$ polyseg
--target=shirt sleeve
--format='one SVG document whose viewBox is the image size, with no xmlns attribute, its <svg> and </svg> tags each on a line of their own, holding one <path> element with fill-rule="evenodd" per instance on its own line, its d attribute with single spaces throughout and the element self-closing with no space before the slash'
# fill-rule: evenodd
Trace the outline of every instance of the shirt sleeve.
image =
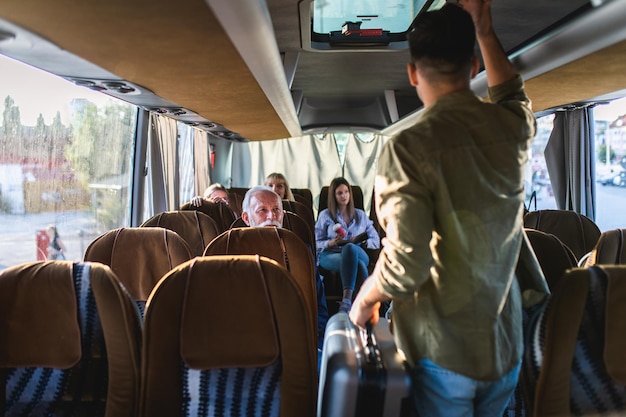
<svg viewBox="0 0 626 417">
<path fill-rule="evenodd" d="M 521 138 L 531 138 L 535 136 L 536 130 L 536 120 L 532 108 L 531 101 L 526 94 L 524 88 L 523 78 L 519 74 L 514 78 L 501 84 L 489 88 L 488 93 L 491 102 L 498 104 L 509 111 L 512 118 L 517 118 L 519 126 L 527 130 Z"/>
<path fill-rule="evenodd" d="M 328 226 L 332 221 L 328 209 L 324 209 L 318 216 L 315 226 L 315 230 L 316 248 L 318 252 L 328 247 L 328 243 L 331 239 L 328 235 Z"/>
<path fill-rule="evenodd" d="M 427 172 L 418 172 L 417 166 L 427 167 L 427 164 L 420 164 L 414 153 L 405 147 L 406 141 L 402 136 L 391 139 L 384 147 L 378 161 L 375 185 L 377 215 L 387 234 L 383 241 L 383 246 L 373 273 L 379 288 L 388 296 L 395 298 L 412 298 L 423 283 L 429 279 L 429 272 L 433 262 L 430 246 L 434 228 L 433 201 L 430 193 L 426 185 L 429 180 Z M 422 167 L 420 171 L 428 169 Z"/>
<path fill-rule="evenodd" d="M 373 224 L 373 221 L 369 218 L 365 212 L 360 210 L 362 218 L 362 221 L 366 224 L 365 231 L 368 235 L 367 244 L 367 248 L 376 249 L 380 248 L 380 237 L 378 233 Z M 372 207 L 371 209 L 373 210 L 376 208 Z"/>
</svg>

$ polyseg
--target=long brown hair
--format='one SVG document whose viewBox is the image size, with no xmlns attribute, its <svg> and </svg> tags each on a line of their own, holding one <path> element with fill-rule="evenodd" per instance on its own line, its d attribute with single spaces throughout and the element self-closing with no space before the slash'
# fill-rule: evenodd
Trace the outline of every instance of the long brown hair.
<svg viewBox="0 0 626 417">
<path fill-rule="evenodd" d="M 337 204 L 335 196 L 335 192 L 337 188 L 341 185 L 347 185 L 350 195 L 350 197 L 347 208 L 349 219 L 345 219 L 349 224 L 349 220 L 355 218 L 355 210 L 353 194 L 352 188 L 348 181 L 343 177 L 337 177 L 332 180 L 328 189 L 328 193 L 327 204 L 331 218 L 336 222 L 337 221 L 336 214 L 337 208 Z"/>
</svg>

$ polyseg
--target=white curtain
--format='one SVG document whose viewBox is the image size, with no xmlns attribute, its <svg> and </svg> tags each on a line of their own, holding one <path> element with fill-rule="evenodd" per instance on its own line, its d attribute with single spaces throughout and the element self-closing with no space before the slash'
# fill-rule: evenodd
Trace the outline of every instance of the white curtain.
<svg viewBox="0 0 626 417">
<path fill-rule="evenodd" d="M 377 157 L 386 139 L 379 135 L 371 136 L 366 143 L 354 135 L 349 135 L 345 150 L 345 162 L 342 168 L 334 135 L 311 135 L 281 140 L 239 143 L 233 144 L 231 177 L 232 181 L 231 187 L 249 187 L 263 183 L 266 176 L 273 172 L 279 172 L 284 174 L 292 188 L 309 188 L 314 196 L 313 206 L 316 211 L 321 186 L 328 185 L 333 178 L 344 175 L 351 184 L 360 186 L 364 193 L 366 212 L 369 208 L 373 187 Z"/>
<path fill-rule="evenodd" d="M 210 164 L 210 146 L 207 132 L 197 129 L 193 129 L 193 140 L 194 176 L 195 182 L 194 195 L 203 195 L 204 190 L 210 185 L 212 176 Z"/>
<path fill-rule="evenodd" d="M 153 190 L 152 201 L 152 206 L 155 213 L 170 210 L 176 210 L 179 206 L 179 201 L 177 192 L 179 179 L 178 172 L 177 143 L 177 122 L 173 119 L 153 113 L 151 113 L 150 118 L 149 147 L 149 177 L 152 184 L 151 189 Z"/>
</svg>

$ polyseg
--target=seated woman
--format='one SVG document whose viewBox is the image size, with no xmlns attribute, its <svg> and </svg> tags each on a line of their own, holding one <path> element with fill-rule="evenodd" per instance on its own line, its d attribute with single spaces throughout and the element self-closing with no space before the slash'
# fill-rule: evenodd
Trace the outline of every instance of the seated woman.
<svg viewBox="0 0 626 417">
<path fill-rule="evenodd" d="M 214 183 L 207 187 L 202 197 L 196 196 L 191 199 L 191 203 L 193 206 L 200 207 L 203 200 L 208 202 L 229 204 L 229 195 L 227 190 L 222 184 L 218 183 Z"/>
<path fill-rule="evenodd" d="M 273 191 L 277 193 L 281 198 L 291 201 L 295 201 L 294 196 L 287 181 L 285 176 L 283 174 L 274 172 L 268 175 L 265 180 L 264 185 L 271 187 Z"/>
<path fill-rule="evenodd" d="M 364 279 L 368 276 L 367 266 L 369 262 L 369 256 L 360 245 L 365 242 L 367 248 L 376 249 L 380 247 L 380 238 L 372 222 L 363 210 L 355 208 L 350 185 L 346 179 L 341 176 L 332 180 L 328 193 L 328 208 L 320 212 L 315 227 L 316 244 L 318 255 L 318 262 L 320 267 L 340 274 L 343 288 L 343 295 L 339 310 L 348 312 L 352 304 L 352 298 L 357 278 Z"/>
</svg>

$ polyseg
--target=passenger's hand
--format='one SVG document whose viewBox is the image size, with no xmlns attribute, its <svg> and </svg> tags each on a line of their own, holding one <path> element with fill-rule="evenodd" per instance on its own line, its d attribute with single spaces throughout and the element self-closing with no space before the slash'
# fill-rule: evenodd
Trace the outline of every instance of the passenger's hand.
<svg viewBox="0 0 626 417">
<path fill-rule="evenodd" d="M 492 22 L 490 9 L 491 1 L 493 0 L 460 0 L 458 4 L 470 14 L 474 23 L 477 36 L 483 36 L 489 34 L 492 30 Z"/>
<path fill-rule="evenodd" d="M 356 297 L 349 314 L 350 320 L 357 326 L 363 329 L 365 329 L 367 322 L 371 322 L 372 325 L 376 325 L 379 319 L 379 310 L 381 305 L 380 301 L 369 301 L 372 294 L 376 292 L 374 285 L 374 280 L 371 278 L 367 278 L 363 283 L 359 292 Z"/>
<path fill-rule="evenodd" d="M 222 198 L 218 197 L 214 197 L 211 201 L 215 203 L 222 203 L 228 205 L 228 202 Z"/>
<path fill-rule="evenodd" d="M 192 198 L 190 202 L 192 206 L 198 207 L 202 206 L 203 198 L 204 197 L 196 196 Z"/>
</svg>

